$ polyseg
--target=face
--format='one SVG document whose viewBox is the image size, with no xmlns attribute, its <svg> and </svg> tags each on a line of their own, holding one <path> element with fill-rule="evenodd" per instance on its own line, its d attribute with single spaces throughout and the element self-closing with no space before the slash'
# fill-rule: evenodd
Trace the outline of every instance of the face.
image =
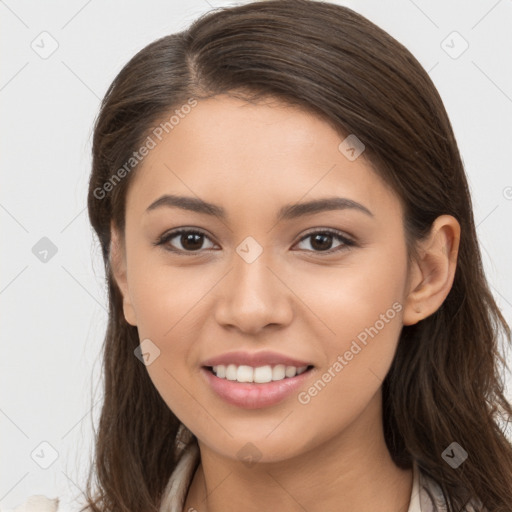
<svg viewBox="0 0 512 512">
<path fill-rule="evenodd" d="M 167 405 L 204 445 L 229 458 L 240 457 L 241 448 L 252 442 L 262 460 L 283 460 L 305 452 L 344 434 L 355 420 L 370 411 L 380 418 L 380 387 L 392 362 L 402 326 L 403 305 L 407 289 L 407 259 L 401 203 L 365 160 L 364 152 L 354 160 L 347 158 L 342 137 L 328 123 L 310 113 L 276 102 L 249 104 L 223 95 L 199 103 L 153 148 L 138 167 L 127 196 L 123 260 L 118 279 L 123 294 L 125 319 L 136 327 L 148 353 L 147 372 Z M 327 199 L 347 199 L 330 208 L 300 208 L 300 204 Z M 216 214 L 190 206 L 200 200 L 215 205 Z M 191 198 L 180 207 L 161 197 L 167 195 Z M 239 382 L 256 376 L 260 383 Z"/>
</svg>

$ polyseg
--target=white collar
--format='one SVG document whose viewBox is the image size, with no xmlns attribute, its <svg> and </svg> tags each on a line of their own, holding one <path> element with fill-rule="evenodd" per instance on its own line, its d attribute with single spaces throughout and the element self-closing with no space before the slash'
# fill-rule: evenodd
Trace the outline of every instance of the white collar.
<svg viewBox="0 0 512 512">
<path fill-rule="evenodd" d="M 420 501 L 420 489 L 419 480 L 420 476 L 419 473 L 419 469 L 416 460 L 413 460 L 413 483 L 409 507 L 407 512 L 422 512 Z"/>
</svg>

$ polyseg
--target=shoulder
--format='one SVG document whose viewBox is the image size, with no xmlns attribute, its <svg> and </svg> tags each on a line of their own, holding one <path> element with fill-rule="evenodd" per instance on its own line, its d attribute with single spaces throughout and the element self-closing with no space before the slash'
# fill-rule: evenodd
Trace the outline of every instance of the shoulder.
<svg viewBox="0 0 512 512">
<path fill-rule="evenodd" d="M 58 512 L 59 508 L 59 498 L 49 498 L 43 495 L 33 495 L 28 498 L 24 502 L 13 509 L 0 508 L 0 512 Z"/>
</svg>

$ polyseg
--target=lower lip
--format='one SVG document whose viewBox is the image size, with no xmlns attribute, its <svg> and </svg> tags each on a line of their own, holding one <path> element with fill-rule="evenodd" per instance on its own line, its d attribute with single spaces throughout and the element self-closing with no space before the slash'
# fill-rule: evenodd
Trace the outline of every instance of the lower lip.
<svg viewBox="0 0 512 512">
<path fill-rule="evenodd" d="M 273 381 L 266 383 L 241 383 L 217 377 L 209 369 L 202 367 L 201 372 L 207 380 L 212 389 L 223 399 L 230 404 L 247 409 L 256 409 L 271 406 L 280 402 L 295 392 L 302 386 L 311 373 L 311 368 L 301 374 L 291 378 L 286 378 L 279 381 Z"/>
</svg>

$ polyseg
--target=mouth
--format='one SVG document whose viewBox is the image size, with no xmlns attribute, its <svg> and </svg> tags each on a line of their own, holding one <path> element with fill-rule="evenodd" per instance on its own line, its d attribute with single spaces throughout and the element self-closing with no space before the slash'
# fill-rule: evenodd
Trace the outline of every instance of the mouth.
<svg viewBox="0 0 512 512">
<path fill-rule="evenodd" d="M 297 393 L 300 388 L 306 386 L 315 367 L 311 365 L 298 367 L 279 364 L 253 367 L 245 365 L 226 364 L 228 365 L 202 366 L 201 373 L 207 386 L 220 398 L 228 404 L 244 409 L 259 409 L 276 405 Z"/>
<path fill-rule="evenodd" d="M 231 381 L 235 381 L 239 383 L 246 383 L 263 384 L 290 379 L 309 371 L 313 369 L 313 365 L 298 366 L 290 366 L 281 364 L 273 365 L 266 365 L 255 367 L 247 365 L 241 365 L 229 364 L 203 367 L 218 378 Z"/>
</svg>

